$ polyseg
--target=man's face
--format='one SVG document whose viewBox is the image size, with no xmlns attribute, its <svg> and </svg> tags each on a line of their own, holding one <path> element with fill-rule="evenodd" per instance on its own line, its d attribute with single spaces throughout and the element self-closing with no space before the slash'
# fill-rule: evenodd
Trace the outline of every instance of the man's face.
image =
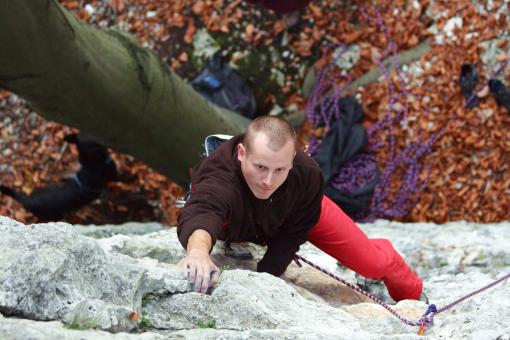
<svg viewBox="0 0 510 340">
<path fill-rule="evenodd" d="M 264 133 L 260 132 L 255 135 L 251 144 L 251 149 L 249 152 L 242 143 L 238 144 L 238 159 L 241 163 L 241 168 L 244 178 L 255 197 L 259 199 L 267 199 L 284 183 L 292 166 L 295 153 L 294 142 L 288 141 L 279 151 L 274 151 L 268 147 L 268 138 Z"/>
</svg>

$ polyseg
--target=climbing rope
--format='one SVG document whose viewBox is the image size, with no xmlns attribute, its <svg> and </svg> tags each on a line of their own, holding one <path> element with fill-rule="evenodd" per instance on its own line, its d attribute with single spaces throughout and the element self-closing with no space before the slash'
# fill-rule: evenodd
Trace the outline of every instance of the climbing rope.
<svg viewBox="0 0 510 340">
<path fill-rule="evenodd" d="M 457 110 L 452 111 L 445 127 L 427 136 L 422 130 L 416 140 L 408 143 L 398 152 L 395 143 L 395 133 L 394 125 L 406 122 L 409 105 L 408 99 L 409 93 L 406 87 L 405 79 L 398 60 L 397 45 L 385 24 L 377 6 L 362 6 L 360 10 L 361 16 L 369 23 L 377 26 L 388 42 L 381 55 L 373 60 L 381 70 L 388 87 L 389 100 L 383 117 L 368 129 L 368 153 L 361 153 L 362 158 L 349 161 L 338 168 L 331 183 L 333 188 L 341 192 L 351 193 L 374 179 L 377 166 L 374 152 L 388 145 L 390 149 L 385 153 L 388 158 L 374 191 L 369 207 L 364 213 L 350 217 L 357 221 L 369 222 L 378 218 L 397 219 L 406 217 L 418 201 L 421 194 L 427 186 L 432 162 L 431 158 L 436 144 L 445 134 L 448 126 L 457 120 Z M 335 120 L 339 119 L 340 112 L 338 104 L 340 98 L 349 88 L 352 82 L 352 76 L 338 71 L 334 62 L 329 62 L 319 74 L 309 97 L 306 110 L 307 118 L 314 130 L 310 138 L 308 151 L 313 157 L 320 146 L 320 142 Z M 499 75 L 509 64 L 510 58 L 506 57 L 492 73 L 489 78 Z M 480 84 L 464 104 L 465 109 L 488 82 Z M 383 61 L 391 57 L 397 79 L 393 81 L 390 75 L 390 68 Z M 335 58 L 340 58 L 348 49 L 348 45 L 342 45 L 337 50 Z M 390 184 L 396 176 L 400 176 L 400 184 L 397 190 Z M 382 140 L 382 131 L 387 131 L 388 142 Z M 397 107 L 398 98 L 404 98 L 402 107 Z M 370 8 L 374 10 L 373 14 L 369 13 Z"/>
<path fill-rule="evenodd" d="M 413 321 L 406 318 L 401 315 L 387 304 L 372 294 L 363 290 L 356 285 L 351 283 L 331 272 L 317 265 L 297 254 L 295 254 L 294 261 L 301 267 L 300 261 L 304 262 L 327 275 L 335 279 L 350 288 L 375 302 L 380 305 L 401 321 L 410 326 L 416 326 L 420 327 L 418 333 L 419 335 L 423 335 L 426 325 L 431 325 L 435 316 L 450 309 L 461 302 L 466 300 L 500 283 L 510 278 L 510 273 L 491 283 L 456 300 L 449 304 L 439 309 L 433 304 L 429 305 L 426 311 L 418 321 Z"/>
</svg>

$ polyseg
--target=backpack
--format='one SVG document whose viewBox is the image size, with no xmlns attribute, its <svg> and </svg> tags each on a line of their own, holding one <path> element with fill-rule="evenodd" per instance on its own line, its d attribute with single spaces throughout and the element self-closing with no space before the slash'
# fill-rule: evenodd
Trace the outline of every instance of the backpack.
<svg viewBox="0 0 510 340">
<path fill-rule="evenodd" d="M 205 139 L 203 144 L 204 150 L 202 156 L 207 157 L 217 148 L 222 144 L 234 136 L 229 135 L 219 134 L 214 134 L 212 135 L 208 135 Z M 176 208 L 183 208 L 187 201 L 191 198 L 192 190 L 192 186 L 190 181 L 189 185 L 189 189 L 187 193 L 181 198 L 176 200 L 175 205 Z"/>
<path fill-rule="evenodd" d="M 225 59 L 217 52 L 202 70 L 191 82 L 192 87 L 205 98 L 209 101 L 223 108 L 233 111 L 251 119 L 253 118 L 256 112 L 256 101 L 251 87 L 247 80 L 243 78 L 229 66 Z"/>
</svg>

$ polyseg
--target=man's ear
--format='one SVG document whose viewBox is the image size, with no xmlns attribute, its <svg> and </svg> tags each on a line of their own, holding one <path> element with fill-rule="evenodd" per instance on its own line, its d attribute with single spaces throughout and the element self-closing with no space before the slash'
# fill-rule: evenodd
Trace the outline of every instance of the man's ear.
<svg viewBox="0 0 510 340">
<path fill-rule="evenodd" d="M 240 142 L 237 146 L 237 157 L 240 162 L 242 162 L 244 159 L 246 155 L 246 150 L 243 144 L 241 143 Z"/>
</svg>

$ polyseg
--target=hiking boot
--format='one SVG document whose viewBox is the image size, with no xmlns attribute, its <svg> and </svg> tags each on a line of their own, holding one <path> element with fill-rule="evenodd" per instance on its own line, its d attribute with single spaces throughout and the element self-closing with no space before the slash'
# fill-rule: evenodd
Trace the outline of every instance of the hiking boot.
<svg viewBox="0 0 510 340">
<path fill-rule="evenodd" d="M 494 97 L 496 101 L 499 105 L 501 105 L 506 108 L 509 113 L 510 113 L 510 92 L 506 87 L 499 79 L 493 78 L 489 80 L 489 88 L 491 93 Z"/>
<path fill-rule="evenodd" d="M 356 281 L 356 285 L 363 290 L 373 295 L 383 302 L 388 303 L 394 303 L 394 300 L 390 297 L 384 284 L 382 280 L 377 280 L 366 278 L 360 275 L 356 274 L 355 277 Z"/>
<path fill-rule="evenodd" d="M 472 99 L 466 103 L 465 108 L 472 108 L 479 104 L 479 98 L 474 94 L 477 84 L 479 80 L 479 76 L 474 66 L 470 64 L 462 64 L 461 69 L 459 83 L 461 88 L 463 97 L 467 100 Z"/>
<path fill-rule="evenodd" d="M 421 292 L 419 299 L 418 297 L 418 301 L 420 301 L 425 302 L 428 306 L 429 304 L 429 300 L 427 294 L 423 291 L 425 290 L 422 290 L 422 294 Z"/>
<path fill-rule="evenodd" d="M 233 258 L 239 260 L 253 260 L 254 258 L 253 254 L 251 253 L 249 249 L 244 249 L 246 248 L 242 245 L 247 243 L 244 242 L 236 243 L 236 245 L 233 245 L 227 242 L 226 244 L 225 242 L 224 255 L 227 257 Z"/>
</svg>

